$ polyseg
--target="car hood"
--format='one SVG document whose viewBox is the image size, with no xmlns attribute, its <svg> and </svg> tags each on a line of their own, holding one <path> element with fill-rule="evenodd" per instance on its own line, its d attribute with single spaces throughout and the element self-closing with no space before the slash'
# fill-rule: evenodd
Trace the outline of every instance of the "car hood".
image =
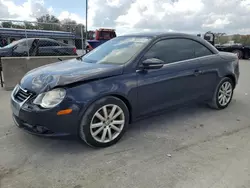
<svg viewBox="0 0 250 188">
<path fill-rule="evenodd" d="M 70 59 L 72 60 L 67 60 L 47 65 L 34 69 L 30 71 L 24 76 L 20 82 L 21 87 L 28 90 L 32 92 L 39 93 L 45 92 L 50 90 L 57 86 L 63 86 L 77 82 L 109 77 L 118 75 L 123 73 L 123 66 L 121 65 L 103 64 L 87 63 L 80 60 L 74 59 Z"/>
<path fill-rule="evenodd" d="M 11 48 L 0 48 L 0 57 L 10 56 L 11 52 Z"/>
</svg>

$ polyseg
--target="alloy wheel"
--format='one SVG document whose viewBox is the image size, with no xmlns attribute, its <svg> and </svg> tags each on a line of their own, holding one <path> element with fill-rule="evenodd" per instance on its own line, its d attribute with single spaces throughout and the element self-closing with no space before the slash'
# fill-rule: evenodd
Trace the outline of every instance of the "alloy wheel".
<svg viewBox="0 0 250 188">
<path fill-rule="evenodd" d="M 220 88 L 218 94 L 218 101 L 221 106 L 226 106 L 230 101 L 232 96 L 233 90 L 232 84 L 228 81 L 227 81 L 223 83 Z"/>
<path fill-rule="evenodd" d="M 125 116 L 123 110 L 118 106 L 114 104 L 109 104 L 102 107 L 98 110 L 96 112 L 93 116 L 90 125 L 90 132 L 93 138 L 97 141 L 101 143 L 107 143 L 112 141 L 119 136 L 123 129 L 125 124 Z"/>
</svg>

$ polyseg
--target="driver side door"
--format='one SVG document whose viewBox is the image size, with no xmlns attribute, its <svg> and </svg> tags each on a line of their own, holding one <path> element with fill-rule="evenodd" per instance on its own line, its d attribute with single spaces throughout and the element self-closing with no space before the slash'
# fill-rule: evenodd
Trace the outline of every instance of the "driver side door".
<svg viewBox="0 0 250 188">
<path fill-rule="evenodd" d="M 156 58 L 161 60 L 165 63 L 163 67 L 159 69 L 146 70 L 146 71 L 137 70 L 138 86 L 138 104 L 139 112 L 138 116 L 142 116 L 152 112 L 156 112 L 165 108 L 189 101 L 190 100 L 194 99 L 199 95 L 194 91 L 196 90 L 195 85 L 197 80 L 197 76 L 195 74 L 196 68 L 199 64 L 199 60 L 195 59 L 194 49 L 190 46 L 191 42 L 187 39 L 182 39 L 175 38 L 171 39 L 166 39 L 160 40 L 154 43 L 151 47 L 144 55 L 142 61 L 146 59 L 152 58 Z"/>
</svg>

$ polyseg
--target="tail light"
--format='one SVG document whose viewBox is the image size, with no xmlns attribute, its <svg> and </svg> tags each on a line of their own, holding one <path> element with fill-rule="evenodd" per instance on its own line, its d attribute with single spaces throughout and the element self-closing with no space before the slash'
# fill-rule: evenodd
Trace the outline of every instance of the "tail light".
<svg viewBox="0 0 250 188">
<path fill-rule="evenodd" d="M 77 50 L 75 46 L 73 49 L 73 53 L 76 54 L 77 54 Z"/>
</svg>

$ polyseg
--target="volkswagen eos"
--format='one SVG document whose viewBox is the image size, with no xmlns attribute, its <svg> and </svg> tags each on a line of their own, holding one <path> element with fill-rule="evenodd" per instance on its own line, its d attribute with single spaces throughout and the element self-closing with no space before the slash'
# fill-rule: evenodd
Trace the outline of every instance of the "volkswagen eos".
<svg viewBox="0 0 250 188">
<path fill-rule="evenodd" d="M 115 144 L 124 134 L 129 124 L 135 120 L 177 105 L 181 105 L 188 102 L 205 102 L 211 107 L 217 109 L 224 109 L 229 105 L 239 78 L 239 61 L 236 55 L 231 53 L 220 52 L 208 42 L 196 36 L 179 33 L 144 33 L 119 36 L 103 44 L 84 56 L 39 67 L 27 73 L 15 87 L 11 95 L 11 104 L 14 121 L 18 127 L 36 135 L 49 136 L 78 135 L 81 140 L 94 147 L 106 147 Z"/>
</svg>

